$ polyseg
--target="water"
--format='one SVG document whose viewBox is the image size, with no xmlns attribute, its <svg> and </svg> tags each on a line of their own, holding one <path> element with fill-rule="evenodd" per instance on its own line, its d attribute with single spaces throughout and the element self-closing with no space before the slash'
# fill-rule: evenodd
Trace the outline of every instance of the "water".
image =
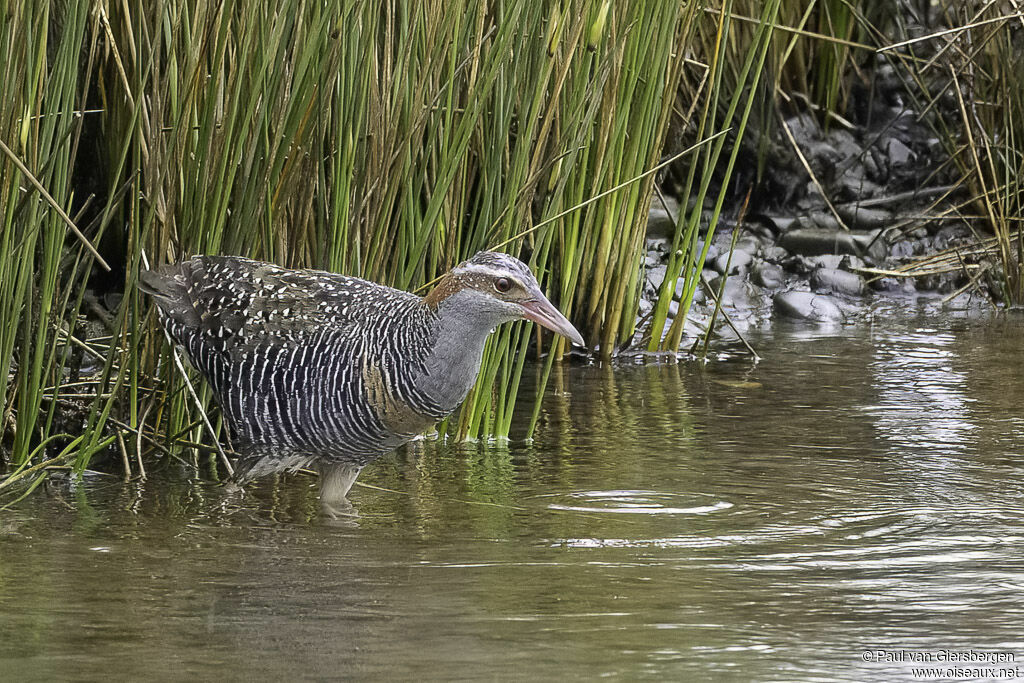
<svg viewBox="0 0 1024 683">
<path fill-rule="evenodd" d="M 1018 317 L 978 321 L 912 310 L 879 312 L 875 324 L 820 330 L 782 324 L 753 340 L 765 358 L 757 365 L 738 355 L 708 364 L 566 368 L 549 386 L 542 426 L 533 444 L 459 446 L 421 442 L 367 469 L 351 496 L 360 516 L 355 524 L 331 524 L 320 518 L 313 479 L 268 480 L 241 498 L 169 470 L 127 485 L 114 477 L 95 477 L 74 491 L 55 485 L 0 514 L 0 678 L 10 680 L 85 679 L 281 679 L 285 678 L 587 680 L 600 676 L 665 680 L 911 680 L 913 663 L 876 660 L 875 651 L 1013 652 L 1011 664 L 934 664 L 929 666 L 1024 667 L 1024 508 L 1022 320 Z"/>
</svg>

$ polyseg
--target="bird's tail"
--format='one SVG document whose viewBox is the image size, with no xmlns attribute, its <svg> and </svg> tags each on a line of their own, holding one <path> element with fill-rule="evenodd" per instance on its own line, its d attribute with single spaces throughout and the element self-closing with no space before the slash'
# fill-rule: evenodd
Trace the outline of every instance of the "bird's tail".
<svg viewBox="0 0 1024 683">
<path fill-rule="evenodd" d="M 239 483 L 245 483 L 253 479 L 285 471 L 291 471 L 309 466 L 316 458 L 314 454 L 295 452 L 286 452 L 266 446 L 241 444 L 237 444 L 240 455 L 234 466 L 233 480 Z"/>
</svg>

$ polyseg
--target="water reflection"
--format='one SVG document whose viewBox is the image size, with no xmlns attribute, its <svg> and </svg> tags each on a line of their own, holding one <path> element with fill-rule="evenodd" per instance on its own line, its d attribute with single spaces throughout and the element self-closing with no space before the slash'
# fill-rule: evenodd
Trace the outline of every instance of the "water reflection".
<svg viewBox="0 0 1024 683">
<path fill-rule="evenodd" d="M 1023 663 L 1024 467 L 1019 460 L 1024 372 L 1019 367 L 1020 325 L 943 327 L 913 315 L 889 320 L 884 334 L 869 327 L 787 332 L 752 340 L 765 359 L 757 366 L 740 356 L 708 365 L 574 367 L 555 372 L 532 444 L 515 435 L 507 445 L 418 442 L 367 469 L 351 496 L 360 513 L 357 526 L 329 527 L 319 514 L 315 480 L 299 476 L 264 481 L 239 495 L 168 467 L 143 483 L 98 477 L 73 490 L 56 484 L 0 516 L 0 671 L 11 680 L 108 676 L 113 664 L 123 677 L 328 678 L 622 678 L 774 680 L 889 680 L 910 677 L 906 668 L 861 660 L 863 649 L 1014 649 Z"/>
<path fill-rule="evenodd" d="M 864 407 L 872 415 L 879 432 L 897 450 L 904 448 L 926 448 L 937 454 L 957 455 L 964 452 L 971 442 L 971 435 L 975 428 L 969 412 L 971 400 L 966 394 L 968 376 L 956 368 L 960 363 L 954 334 L 927 329 L 918 329 L 911 332 L 876 335 L 875 357 L 868 367 L 879 395 L 876 403 Z"/>
</svg>

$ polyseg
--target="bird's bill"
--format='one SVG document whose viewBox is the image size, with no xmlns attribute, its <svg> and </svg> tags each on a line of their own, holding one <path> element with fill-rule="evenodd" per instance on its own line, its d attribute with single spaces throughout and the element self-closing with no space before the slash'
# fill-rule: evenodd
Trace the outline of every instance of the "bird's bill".
<svg viewBox="0 0 1024 683">
<path fill-rule="evenodd" d="M 535 299 L 520 303 L 525 312 L 524 317 L 556 333 L 566 337 L 578 346 L 585 346 L 585 342 L 581 335 L 565 316 L 563 315 L 538 291 Z"/>
</svg>

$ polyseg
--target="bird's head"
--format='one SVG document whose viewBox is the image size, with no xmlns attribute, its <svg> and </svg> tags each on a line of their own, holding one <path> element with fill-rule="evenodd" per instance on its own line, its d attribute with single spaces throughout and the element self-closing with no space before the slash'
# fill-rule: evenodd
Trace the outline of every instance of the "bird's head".
<svg viewBox="0 0 1024 683">
<path fill-rule="evenodd" d="M 534 275 L 524 263 L 510 255 L 483 251 L 458 265 L 441 278 L 424 301 L 434 309 L 451 306 L 468 312 L 494 324 L 520 319 L 527 319 L 567 338 L 577 345 L 584 346 L 585 342 L 579 332 L 544 296 Z"/>
</svg>

